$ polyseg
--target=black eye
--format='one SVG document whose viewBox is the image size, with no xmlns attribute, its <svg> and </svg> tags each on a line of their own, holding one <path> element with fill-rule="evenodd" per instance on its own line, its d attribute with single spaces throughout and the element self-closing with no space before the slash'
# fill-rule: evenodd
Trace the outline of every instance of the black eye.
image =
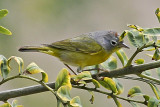
<svg viewBox="0 0 160 107">
<path fill-rule="evenodd" d="M 115 46 L 117 43 L 115 40 L 111 40 L 111 45 Z"/>
</svg>

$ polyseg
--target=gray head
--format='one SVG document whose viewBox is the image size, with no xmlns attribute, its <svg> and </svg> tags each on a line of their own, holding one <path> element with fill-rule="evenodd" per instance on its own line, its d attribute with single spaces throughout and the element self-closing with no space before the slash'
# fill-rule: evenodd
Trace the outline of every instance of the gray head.
<svg viewBox="0 0 160 107">
<path fill-rule="evenodd" d="M 129 48 L 124 42 L 119 40 L 119 36 L 117 32 L 113 31 L 96 31 L 98 32 L 93 32 L 89 33 L 90 37 L 97 41 L 105 50 L 110 52 L 114 52 L 118 50 L 123 47 L 125 48 Z"/>
</svg>

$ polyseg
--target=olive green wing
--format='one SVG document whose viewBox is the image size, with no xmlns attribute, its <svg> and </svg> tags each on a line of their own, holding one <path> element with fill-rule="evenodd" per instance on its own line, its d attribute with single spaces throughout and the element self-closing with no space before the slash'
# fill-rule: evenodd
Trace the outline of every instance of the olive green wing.
<svg viewBox="0 0 160 107">
<path fill-rule="evenodd" d="M 100 45 L 93 39 L 86 35 L 83 35 L 73 38 L 60 41 L 52 43 L 53 44 L 47 45 L 51 47 L 67 50 L 70 51 L 72 51 L 86 53 L 91 54 L 95 54 L 101 51 L 102 49 L 101 45 Z"/>
</svg>

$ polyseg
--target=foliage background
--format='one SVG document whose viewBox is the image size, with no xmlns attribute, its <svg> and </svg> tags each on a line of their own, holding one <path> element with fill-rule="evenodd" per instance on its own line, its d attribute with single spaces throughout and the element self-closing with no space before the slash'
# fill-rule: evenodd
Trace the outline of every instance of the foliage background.
<svg viewBox="0 0 160 107">
<path fill-rule="evenodd" d="M 8 9 L 10 13 L 4 18 L 0 20 L 0 24 L 5 27 L 11 30 L 14 36 L 8 36 L 0 35 L 0 54 L 4 55 L 5 57 L 9 57 L 15 55 L 23 58 L 26 66 L 33 61 L 35 62 L 44 70 L 49 74 L 49 81 L 55 81 L 58 72 L 65 66 L 55 58 L 44 54 L 36 53 L 20 53 L 17 51 L 19 47 L 26 45 L 37 45 L 45 43 L 51 43 L 63 39 L 73 37 L 82 33 L 95 31 L 100 30 L 115 30 L 121 33 L 126 29 L 127 29 L 126 24 L 136 24 L 140 26 L 145 28 L 149 28 L 159 26 L 157 19 L 154 13 L 155 9 L 159 7 L 160 1 L 158 0 L 150 1 L 152 0 L 87 0 L 26 0 L 0 0 L 0 9 Z M 49 92 L 45 93 L 41 93 L 34 95 L 27 96 L 18 98 L 20 104 L 22 104 L 26 107 L 45 107 L 43 106 L 51 107 L 56 106 L 56 101 L 54 96 Z M 100 105 L 102 107 L 106 106 L 106 103 L 109 107 L 116 106 L 112 100 L 106 98 L 106 96 L 97 94 L 95 92 L 95 101 L 93 105 L 88 102 L 90 98 L 90 94 L 87 92 L 73 89 L 71 93 L 73 97 L 77 95 L 81 97 L 81 100 L 84 107 L 96 107 Z M 12 81 L 5 84 L 0 87 L 0 91 L 14 88 L 27 86 L 36 84 L 28 80 L 24 80 L 19 79 Z M 146 85 L 142 85 L 142 83 L 134 81 L 130 82 L 125 80 L 120 80 L 125 87 L 125 91 L 122 95 L 126 96 L 128 91 L 132 86 L 139 85 L 143 86 L 141 91 L 144 91 L 150 95 L 152 95 L 150 88 Z M 132 46 L 130 50 L 126 50 L 129 57 L 135 49 Z M 126 102 L 121 104 L 126 107 L 130 107 L 130 105 Z M 146 55 L 146 62 L 151 61 Z M 144 55 L 142 54 L 137 57 L 144 57 Z M 17 72 L 17 69 L 13 69 L 14 72 Z M 40 75 L 35 75 L 38 77 Z"/>
</svg>

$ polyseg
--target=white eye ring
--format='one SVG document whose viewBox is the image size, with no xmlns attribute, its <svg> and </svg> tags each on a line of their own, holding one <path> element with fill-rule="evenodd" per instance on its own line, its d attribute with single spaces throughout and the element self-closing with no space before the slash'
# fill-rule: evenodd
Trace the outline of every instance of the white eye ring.
<svg viewBox="0 0 160 107">
<path fill-rule="evenodd" d="M 117 43 L 115 40 L 111 40 L 111 45 L 115 46 Z"/>
</svg>

